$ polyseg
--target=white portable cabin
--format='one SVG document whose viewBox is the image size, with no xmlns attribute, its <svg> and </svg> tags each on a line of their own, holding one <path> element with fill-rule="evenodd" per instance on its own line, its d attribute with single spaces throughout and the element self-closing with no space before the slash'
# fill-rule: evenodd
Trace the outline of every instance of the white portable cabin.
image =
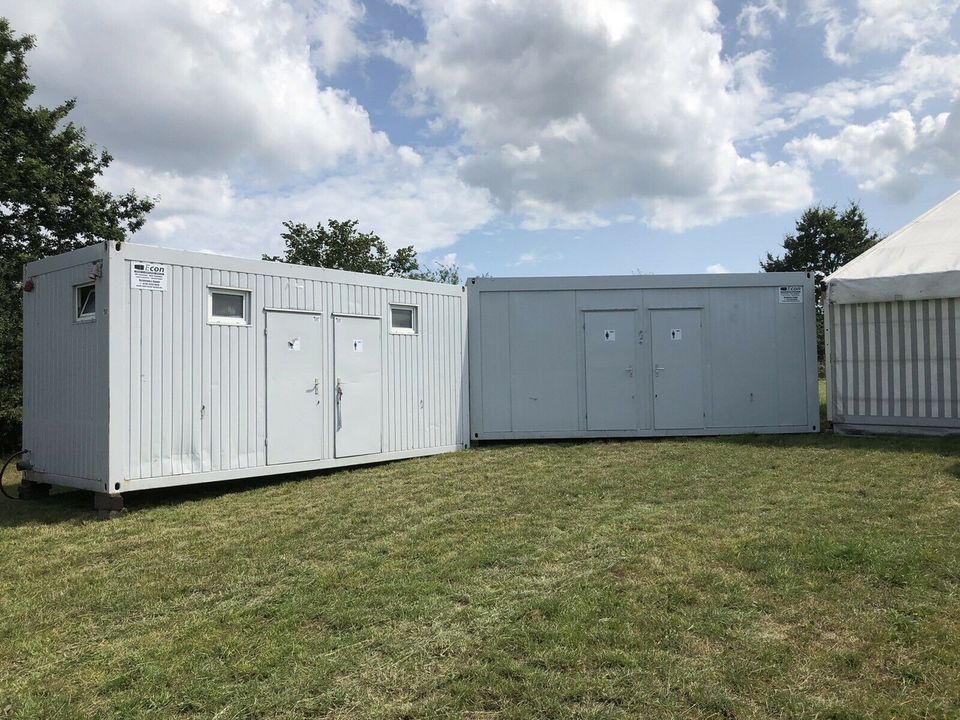
<svg viewBox="0 0 960 720">
<path fill-rule="evenodd" d="M 126 244 L 100 244 L 28 264 L 24 276 L 24 380 L 23 447 L 28 451 L 26 480 L 88 489 L 113 495 L 143 489 L 344 466 L 454 451 L 469 443 L 466 383 L 466 295 L 464 287 Z"/>
<path fill-rule="evenodd" d="M 471 437 L 475 440 L 812 432 L 820 429 L 813 279 L 806 273 L 758 273 L 752 274 L 541 278 L 476 278 L 468 281 Z"/>
<path fill-rule="evenodd" d="M 960 193 L 955 194 L 827 277 L 825 324 L 828 391 L 828 417 L 839 432 L 960 433 L 960 260 Z"/>
</svg>

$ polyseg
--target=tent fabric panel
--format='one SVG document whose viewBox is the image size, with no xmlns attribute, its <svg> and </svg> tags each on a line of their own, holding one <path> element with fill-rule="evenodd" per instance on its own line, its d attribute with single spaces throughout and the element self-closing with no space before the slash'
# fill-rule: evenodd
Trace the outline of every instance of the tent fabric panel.
<svg viewBox="0 0 960 720">
<path fill-rule="evenodd" d="M 873 418 L 877 423 L 887 423 L 894 418 L 905 424 L 913 423 L 955 425 L 960 416 L 960 298 L 878 303 L 830 304 L 828 308 L 831 332 L 830 355 L 828 359 L 831 392 L 829 399 L 834 423 L 844 423 L 855 417 L 860 424 Z"/>
</svg>

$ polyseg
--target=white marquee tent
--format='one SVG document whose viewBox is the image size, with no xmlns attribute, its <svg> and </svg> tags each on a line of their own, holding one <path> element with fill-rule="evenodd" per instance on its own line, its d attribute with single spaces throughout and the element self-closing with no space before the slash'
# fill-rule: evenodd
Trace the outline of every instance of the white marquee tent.
<svg viewBox="0 0 960 720">
<path fill-rule="evenodd" d="M 955 194 L 827 277 L 826 313 L 828 400 L 828 417 L 839 431 L 960 433 L 960 353 L 958 349 L 960 314 L 960 193 Z"/>
</svg>

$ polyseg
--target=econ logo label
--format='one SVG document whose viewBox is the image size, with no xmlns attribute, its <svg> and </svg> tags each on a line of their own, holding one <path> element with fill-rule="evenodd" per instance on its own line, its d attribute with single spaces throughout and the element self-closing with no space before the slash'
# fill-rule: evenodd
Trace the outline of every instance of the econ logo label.
<svg viewBox="0 0 960 720">
<path fill-rule="evenodd" d="M 142 262 L 133 262 L 131 265 L 131 288 L 141 290 L 154 290 L 163 291 L 167 290 L 167 282 L 168 268 L 166 265 Z"/>
</svg>

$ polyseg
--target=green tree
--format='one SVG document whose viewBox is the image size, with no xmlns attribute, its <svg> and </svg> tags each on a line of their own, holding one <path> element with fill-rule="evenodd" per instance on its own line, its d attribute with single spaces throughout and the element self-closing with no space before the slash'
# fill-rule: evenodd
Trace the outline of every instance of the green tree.
<svg viewBox="0 0 960 720">
<path fill-rule="evenodd" d="M 437 264 L 437 268 L 430 268 L 423 265 L 419 265 L 417 270 L 408 275 L 409 278 L 423 280 L 445 284 L 450 284 L 459 285 L 461 282 L 459 271 L 459 267 L 455 264 L 449 265 Z"/>
<path fill-rule="evenodd" d="M 282 256 L 262 255 L 264 260 L 290 263 L 373 274 L 408 278 L 455 284 L 459 284 L 458 268 L 443 266 L 433 269 L 420 265 L 413 246 L 405 246 L 392 253 L 377 234 L 360 232 L 357 228 L 358 220 L 338 221 L 329 218 L 325 227 L 321 222 L 312 228 L 303 223 L 283 222 L 286 231 L 281 235 L 287 249 Z"/>
<path fill-rule="evenodd" d="M 19 443 L 22 411 L 22 266 L 29 261 L 101 241 L 119 242 L 141 227 L 155 200 L 139 197 L 132 191 L 118 196 L 99 190 L 96 181 L 113 159 L 108 152 L 85 143 L 85 130 L 66 120 L 77 102 L 73 98 L 54 108 L 28 106 L 35 87 L 29 82 L 26 55 L 35 44 L 32 36 L 16 36 L 7 20 L 0 17 L 0 440 L 7 448 Z"/>
<path fill-rule="evenodd" d="M 818 345 L 818 358 L 822 366 L 824 358 L 823 304 L 824 278 L 877 243 L 882 237 L 877 231 L 870 229 L 865 215 L 857 202 L 851 201 L 846 209 L 839 212 L 836 205 L 826 207 L 818 205 L 806 209 L 796 222 L 795 233 L 786 235 L 783 242 L 783 255 L 775 257 L 768 253 L 765 261 L 761 261 L 762 271 L 769 272 L 801 271 L 814 273 L 816 289 L 816 302 Z"/>
</svg>

